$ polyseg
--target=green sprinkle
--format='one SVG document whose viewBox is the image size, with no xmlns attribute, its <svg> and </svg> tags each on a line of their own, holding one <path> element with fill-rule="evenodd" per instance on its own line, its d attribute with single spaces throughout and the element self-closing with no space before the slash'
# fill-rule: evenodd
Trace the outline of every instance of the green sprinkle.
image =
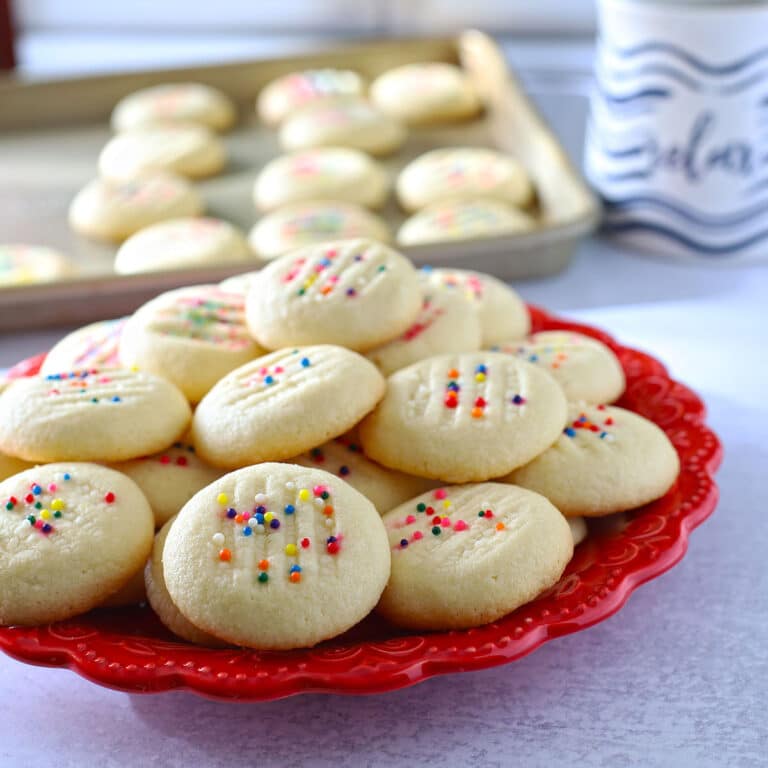
<svg viewBox="0 0 768 768">
<path fill-rule="evenodd" d="M 441 528 L 438 526 L 434 526 L 431 530 L 434 536 L 435 535 L 440 535 L 441 531 Z"/>
<path fill-rule="evenodd" d="M 482 509 L 479 513 L 478 511 L 478 517 L 484 517 L 485 515 L 485 513 Z"/>
<path fill-rule="evenodd" d="M 418 503 L 420 504 L 417 504 L 416 508 L 418 512 L 425 512 L 426 508 L 426 504 L 422 503 Z"/>
<path fill-rule="evenodd" d="M 26 518 L 30 525 L 34 525 L 36 521 L 36 520 L 35 516 L 31 515 L 30 515 Z"/>
<path fill-rule="evenodd" d="M 261 572 L 258 577 L 258 581 L 262 583 L 266 583 L 269 579 L 269 575 L 265 572 Z"/>
<path fill-rule="evenodd" d="M 36 502 L 34 506 L 35 506 L 36 509 L 42 509 L 42 503 L 38 501 L 39 502 Z"/>
<path fill-rule="evenodd" d="M 5 508 L 8 510 L 12 510 L 14 505 L 13 504 L 13 503 L 9 501 L 9 502 L 6 503 Z"/>
<path fill-rule="evenodd" d="M 326 500 L 328 499 L 330 495 L 327 491 L 323 491 L 321 494 L 321 498 L 324 500 Z"/>
<path fill-rule="evenodd" d="M 62 512 L 60 511 L 55 511 L 54 513 L 54 517 L 57 518 L 61 518 L 62 516 Z"/>
</svg>

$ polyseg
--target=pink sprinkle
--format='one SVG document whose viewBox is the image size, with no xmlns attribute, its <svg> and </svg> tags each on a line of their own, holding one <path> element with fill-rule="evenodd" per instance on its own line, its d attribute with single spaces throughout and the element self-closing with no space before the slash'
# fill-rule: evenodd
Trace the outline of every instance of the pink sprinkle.
<svg viewBox="0 0 768 768">
<path fill-rule="evenodd" d="M 332 259 L 336 257 L 337 253 L 338 252 L 334 249 L 329 249 L 325 252 L 327 257 Z"/>
<path fill-rule="evenodd" d="M 111 378 L 106 376 L 102 376 L 99 380 L 98 379 L 99 383 L 109 383 L 111 382 Z"/>
<path fill-rule="evenodd" d="M 259 371 L 259 373 L 263 376 L 267 375 L 268 371 L 269 370 L 265 367 L 262 367 Z"/>
<path fill-rule="evenodd" d="M 278 374 L 284 372 L 284 368 L 281 366 L 276 366 L 274 369 L 274 373 Z"/>
<path fill-rule="evenodd" d="M 43 520 L 39 519 L 34 523 L 34 527 L 38 530 L 42 528 L 44 524 Z"/>
<path fill-rule="evenodd" d="M 446 490 L 442 488 L 435 490 L 434 494 L 434 498 L 437 499 L 441 500 L 446 498 L 447 494 Z"/>
<path fill-rule="evenodd" d="M 57 486 L 55 483 L 51 483 L 48 487 L 49 492 L 53 493 L 57 490 Z"/>
<path fill-rule="evenodd" d="M 243 512 L 242 515 L 243 520 L 245 521 L 249 520 L 251 516 L 250 512 Z"/>
<path fill-rule="evenodd" d="M 323 485 L 318 485 L 313 488 L 313 492 L 316 497 L 320 497 L 324 492 L 327 492 L 327 487 Z"/>
<path fill-rule="evenodd" d="M 413 539 L 415 540 L 419 540 L 423 538 L 423 535 L 421 531 L 415 531 L 413 534 Z"/>
<path fill-rule="evenodd" d="M 451 522 L 449 518 L 445 517 L 441 519 L 440 525 L 443 527 L 449 527 L 451 526 Z"/>
<path fill-rule="evenodd" d="M 405 522 L 406 524 L 410 524 L 415 523 L 416 519 L 414 515 L 408 515 L 406 518 Z"/>
<path fill-rule="evenodd" d="M 454 525 L 454 530 L 457 531 L 463 531 L 468 529 L 468 526 L 466 522 L 462 520 L 457 520 L 455 524 Z"/>
</svg>

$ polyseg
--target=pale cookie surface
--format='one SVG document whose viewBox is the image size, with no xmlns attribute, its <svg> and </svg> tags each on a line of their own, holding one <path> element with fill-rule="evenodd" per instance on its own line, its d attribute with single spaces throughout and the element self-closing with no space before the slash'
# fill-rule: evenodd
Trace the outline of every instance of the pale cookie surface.
<svg viewBox="0 0 768 768">
<path fill-rule="evenodd" d="M 75 460 L 118 461 L 150 454 L 163 448 L 178 438 L 188 426 L 191 414 L 189 406 L 181 392 L 166 380 L 146 373 L 115 369 L 92 369 L 17 379 L 0 396 L 0 450 L 30 461 L 43 462 Z"/>
<path fill-rule="evenodd" d="M 36 467 L 1 482 L 0 487 L 0 624 L 43 624 L 71 617 L 90 610 L 128 582 L 150 553 L 153 534 L 153 519 L 148 503 L 133 481 L 110 469 L 92 464 L 62 463 Z"/>
<path fill-rule="evenodd" d="M 251 288 L 255 278 L 258 273 L 258 270 L 253 271 L 233 276 L 225 279 L 218 286 L 223 290 L 232 293 L 238 293 L 242 295 L 247 295 Z"/>
<path fill-rule="evenodd" d="M 247 322 L 252 334 L 265 348 L 274 349 L 297 344 L 330 343 L 364 351 L 389 341 L 404 333 L 416 319 L 423 302 L 417 272 L 406 258 L 387 246 L 368 240 L 345 240 L 312 246 L 289 253 L 266 266 L 256 277 L 246 303 Z"/>
<path fill-rule="evenodd" d="M 481 329 L 478 316 L 462 297 L 442 291 L 425 292 L 421 311 L 412 325 L 399 337 L 365 354 L 387 376 L 415 362 L 436 355 L 452 352 L 467 352 L 479 350 L 481 345 Z"/>
<path fill-rule="evenodd" d="M 286 150 L 296 150 L 314 147 L 342 146 L 354 148 L 373 155 L 385 155 L 396 151 L 405 141 L 406 131 L 400 123 L 385 115 L 361 99 L 341 99 L 304 108 L 283 123 L 279 136 L 281 144 Z"/>
<path fill-rule="evenodd" d="M 150 605 L 161 621 L 171 632 L 184 639 L 195 644 L 213 647 L 220 647 L 225 644 L 217 638 L 199 629 L 185 618 L 175 605 L 168 592 L 165 582 L 163 570 L 163 552 L 166 538 L 175 518 L 168 521 L 155 536 L 151 557 L 147 562 L 143 571 L 143 577 L 146 588 L 146 594 Z"/>
<path fill-rule="evenodd" d="M 386 243 L 392 238 L 388 226 L 380 217 L 356 204 L 334 201 L 308 201 L 288 205 L 264 216 L 258 221 L 249 234 L 249 241 L 256 254 L 263 259 L 273 259 L 295 249 L 312 245 L 317 245 L 330 241 L 357 238 L 368 238 Z"/>
<path fill-rule="evenodd" d="M 124 183 L 113 183 L 98 179 L 89 182 L 74 198 L 69 208 L 69 224 L 75 231 L 85 236 L 112 241 L 121 241 L 139 230 L 161 221 L 182 217 L 200 215 L 203 210 L 203 200 L 197 192 L 185 179 L 167 174 L 158 175 Z"/>
<path fill-rule="evenodd" d="M 433 357 L 398 371 L 388 378 L 386 395 L 374 412 L 365 419 L 359 430 L 366 455 L 387 466 L 420 476 L 455 482 L 480 481 L 500 476 L 528 462 L 554 443 L 566 423 L 566 402 L 561 390 L 554 380 L 538 368 L 501 354 L 477 352 Z"/>
<path fill-rule="evenodd" d="M 383 112 L 407 124 L 418 124 L 465 119 L 476 115 L 480 109 L 480 102 L 475 89 L 467 75 L 457 66 L 442 62 L 427 62 L 404 65 L 388 71 L 380 76 L 371 84 L 370 95 L 372 102 Z"/>
<path fill-rule="evenodd" d="M 582 334 L 566 331 L 547 331 L 534 334 L 527 339 L 494 346 L 494 350 L 510 354 L 544 368 L 549 372 L 562 387 L 568 400 L 575 402 L 581 401 L 600 404 L 613 402 L 621 396 L 625 387 L 625 377 L 619 360 L 605 344 Z"/>
<path fill-rule="evenodd" d="M 127 318 L 121 318 L 113 320 L 99 321 L 77 329 L 64 337 L 48 352 L 40 369 L 40 373 L 46 375 L 63 371 L 86 369 L 94 367 L 101 368 L 120 367 L 118 352 L 120 336 Z"/>
<path fill-rule="evenodd" d="M 481 326 L 483 346 L 489 347 L 512 339 L 523 338 L 530 330 L 530 317 L 525 304 L 513 289 L 495 277 L 482 273 L 464 270 L 441 268 L 423 267 L 419 272 L 424 290 L 441 291 L 460 295 L 474 307 L 478 314 Z"/>
<path fill-rule="evenodd" d="M 0 287 L 23 285 L 59 280 L 73 274 L 75 270 L 73 263 L 64 255 L 53 249 L 41 246 L 21 244 L 0 244 Z"/>
<path fill-rule="evenodd" d="M 584 518 L 580 516 L 572 516 L 566 518 L 570 528 L 573 539 L 574 547 L 576 546 L 586 539 L 588 535 L 588 530 L 586 522 Z"/>
<path fill-rule="evenodd" d="M 378 511 L 382 514 L 409 499 L 435 486 L 434 481 L 409 475 L 386 468 L 370 460 L 363 454 L 361 445 L 353 433 L 338 438 L 289 460 L 289 463 L 321 469 L 332 473 L 359 491 L 372 502 Z"/>
<path fill-rule="evenodd" d="M 397 233 L 397 242 L 402 245 L 410 245 L 503 236 L 531 231 L 535 226 L 535 220 L 527 214 L 500 201 L 476 199 L 477 200 L 454 200 L 432 204 L 414 214 L 403 223 Z"/>
<path fill-rule="evenodd" d="M 143 229 L 126 240 L 116 254 L 114 267 L 116 272 L 122 274 L 148 272 L 252 261 L 252 255 L 244 235 L 237 227 L 220 219 L 200 217 L 192 217 L 165 221 Z"/>
<path fill-rule="evenodd" d="M 218 89 L 199 83 L 173 83 L 148 87 L 135 92 L 121 99 L 115 107 L 111 117 L 112 128 L 118 132 L 159 124 L 174 122 L 196 123 L 217 131 L 224 131 L 231 127 L 236 118 L 236 112 L 233 102 Z"/>
<path fill-rule="evenodd" d="M 390 574 L 390 555 L 386 532 L 374 505 L 355 489 L 326 472 L 286 464 L 263 464 L 228 474 L 195 496 L 183 509 L 169 531 L 163 554 L 163 570 L 169 594 L 184 616 L 196 626 L 233 643 L 261 649 L 283 649 L 312 646 L 321 641 L 339 635 L 363 619 L 376 604 Z"/>
<path fill-rule="evenodd" d="M 237 369 L 219 381 L 203 399 L 194 414 L 193 441 L 200 456 L 215 466 L 232 468 L 264 461 L 287 459 L 348 431 L 381 400 L 385 387 L 384 378 L 369 361 L 352 351 L 339 347 L 324 345 L 284 349 L 265 356 Z"/>
<path fill-rule="evenodd" d="M 328 147 L 296 152 L 273 159 L 262 169 L 254 184 L 254 201 L 257 208 L 266 212 L 288 204 L 311 200 L 334 200 L 353 203 L 372 208 L 378 208 L 384 203 L 389 187 L 388 175 L 381 165 L 359 150 L 341 147 Z"/>
<path fill-rule="evenodd" d="M 313 69 L 288 74 L 267 84 L 260 93 L 257 102 L 257 111 L 262 121 L 269 125 L 277 125 L 287 118 L 298 109 L 312 103 L 318 103 L 324 100 L 353 96 L 362 96 L 365 85 L 363 80 L 355 71 L 340 69 Z"/>
<path fill-rule="evenodd" d="M 535 493 L 498 483 L 441 488 L 417 497 L 384 515 L 392 555 L 391 578 L 376 610 L 395 624 L 414 629 L 457 629 L 481 625 L 500 618 L 533 599 L 558 581 L 573 553 L 572 533 L 563 516 L 547 499 Z"/>
<path fill-rule="evenodd" d="M 188 178 L 202 178 L 219 172 L 227 161 L 224 146 L 214 134 L 204 127 L 190 124 L 166 124 L 136 129 L 119 134 L 112 138 L 102 150 L 98 162 L 100 174 L 104 179 L 119 182 L 130 181 L 156 172 L 172 172 Z"/>
<path fill-rule="evenodd" d="M 134 606 L 146 602 L 147 598 L 144 579 L 144 561 L 140 566 L 131 576 L 128 582 L 99 603 L 99 608 L 112 608 Z"/>
<path fill-rule="evenodd" d="M 178 289 L 161 294 L 141 307 L 128 319 L 121 336 L 119 354 L 122 364 L 126 367 L 134 367 L 162 376 L 176 385 L 191 402 L 198 402 L 209 389 L 226 374 L 251 360 L 264 352 L 250 336 L 245 324 L 245 299 L 241 294 L 228 293 L 213 285 L 204 285 Z"/>
<path fill-rule="evenodd" d="M 532 202 L 533 188 L 526 172 L 520 163 L 511 157 L 490 149 L 467 147 L 435 149 L 420 156 L 407 165 L 401 172 L 397 180 L 396 189 L 400 204 L 408 211 L 415 211 L 434 203 L 455 199 L 478 198 L 490 198 L 502 200 L 514 206 L 523 207 Z"/>
<path fill-rule="evenodd" d="M 208 465 L 197 456 L 193 445 L 184 439 L 153 455 L 113 465 L 113 468 L 134 480 L 146 497 L 154 514 L 155 527 L 160 527 L 177 514 L 195 493 L 221 477 L 222 471 Z"/>
<path fill-rule="evenodd" d="M 679 472 L 679 459 L 670 441 L 659 427 L 641 416 L 617 407 L 580 404 L 569 404 L 569 423 L 555 444 L 527 465 L 510 474 L 505 480 L 532 489 L 546 496 L 566 515 L 599 516 L 635 508 L 663 496 L 673 485 Z"/>
</svg>

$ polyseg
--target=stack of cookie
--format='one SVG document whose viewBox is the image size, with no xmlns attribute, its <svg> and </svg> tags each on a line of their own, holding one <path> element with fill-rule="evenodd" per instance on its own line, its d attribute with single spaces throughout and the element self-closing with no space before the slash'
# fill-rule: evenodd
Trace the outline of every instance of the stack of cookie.
<svg viewBox="0 0 768 768">
<path fill-rule="evenodd" d="M 159 295 L 127 319 L 92 325 L 67 336 L 51 351 L 38 376 L 14 381 L 0 395 L 0 470 L 6 478 L 0 485 L 0 624 L 43 624 L 98 607 L 147 599 L 169 630 L 193 643 L 279 649 L 310 646 L 346 631 L 373 610 L 400 627 L 426 630 L 470 627 L 498 619 L 557 583 L 586 529 L 581 516 L 605 515 L 644 504 L 668 492 L 678 473 L 677 455 L 663 432 L 640 416 L 610 405 L 624 390 L 623 368 L 608 347 L 593 339 L 568 332 L 530 335 L 528 311 L 513 290 L 488 275 L 444 269 L 416 270 L 407 258 L 385 245 L 371 240 L 345 240 L 298 249 L 225 286 L 194 286 Z"/>
</svg>

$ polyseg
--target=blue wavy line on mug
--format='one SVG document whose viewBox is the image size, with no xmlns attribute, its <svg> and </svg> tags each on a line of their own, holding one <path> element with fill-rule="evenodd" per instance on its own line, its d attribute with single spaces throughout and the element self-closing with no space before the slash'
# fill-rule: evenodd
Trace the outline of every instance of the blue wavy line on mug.
<svg viewBox="0 0 768 768">
<path fill-rule="evenodd" d="M 650 87 L 626 94 L 618 94 L 610 91 L 605 88 L 597 81 L 593 85 L 604 101 L 611 104 L 622 105 L 631 103 L 637 101 L 642 101 L 650 99 L 665 99 L 670 98 L 673 94 L 669 89 L 657 87 Z"/>
<path fill-rule="evenodd" d="M 600 181 L 609 182 L 617 182 L 646 179 L 651 175 L 651 171 L 647 170 L 634 170 L 616 173 L 610 172 L 597 173 Z"/>
<path fill-rule="evenodd" d="M 665 197 L 646 195 L 639 195 L 623 198 L 614 198 L 602 197 L 607 211 L 634 211 L 643 206 L 655 208 L 674 214 L 687 221 L 705 227 L 713 228 L 737 226 L 746 223 L 757 217 L 768 213 L 768 200 L 762 202 L 747 209 L 722 216 L 710 216 Z"/>
<path fill-rule="evenodd" d="M 696 250 L 704 256 L 725 256 L 755 245 L 768 238 L 768 230 L 764 230 L 744 239 L 721 245 L 712 245 L 696 240 L 669 227 L 649 221 L 638 220 L 630 222 L 604 222 L 603 229 L 606 233 L 615 234 L 637 231 L 649 231 L 677 242 L 692 250 Z"/>
<path fill-rule="evenodd" d="M 600 43 L 613 55 L 626 60 L 648 53 L 664 53 L 678 58 L 695 69 L 710 75 L 721 76 L 732 74 L 740 71 L 763 59 L 768 57 L 768 47 L 763 47 L 744 57 L 722 65 L 711 64 L 696 56 L 685 49 L 670 43 L 658 41 L 651 41 L 631 47 L 622 48 L 617 46 L 608 45 L 604 40 Z"/>
<path fill-rule="evenodd" d="M 601 146 L 595 146 L 595 150 L 600 154 L 612 159 L 621 159 L 634 157 L 643 154 L 647 149 L 647 145 L 640 145 L 631 147 L 623 149 L 611 149 Z"/>
</svg>

